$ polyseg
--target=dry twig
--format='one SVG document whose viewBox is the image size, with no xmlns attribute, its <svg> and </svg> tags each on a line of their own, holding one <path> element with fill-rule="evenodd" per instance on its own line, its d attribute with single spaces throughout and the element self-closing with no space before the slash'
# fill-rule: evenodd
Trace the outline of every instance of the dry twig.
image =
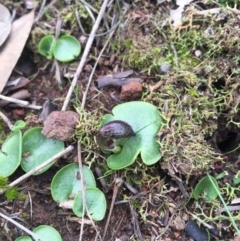
<svg viewBox="0 0 240 241">
<path fill-rule="evenodd" d="M 70 145 L 62 151 L 52 157 L 40 165 L 23 175 L 8 185 L 7 188 L 3 189 L 0 189 L 0 194 L 3 194 L 7 189 L 8 188 L 15 186 L 21 182 L 35 173 L 51 163 L 62 156 L 73 150 L 75 148 L 71 145 Z"/>
<path fill-rule="evenodd" d="M 70 87 L 63 105 L 62 110 L 65 111 L 67 107 L 77 82 L 79 76 L 82 71 L 83 67 L 89 52 L 92 45 L 93 41 L 95 37 L 96 32 L 102 19 L 104 13 L 108 2 L 108 0 L 104 0 L 104 1 L 100 10 L 99 14 L 93 27 L 88 40 L 82 57 L 76 72 L 74 76 L 73 80 Z"/>
<path fill-rule="evenodd" d="M 10 218 L 4 214 L 0 212 L 0 216 L 6 220 L 10 222 L 22 230 L 30 235 L 34 238 L 34 240 L 42 241 L 46 241 L 46 240 L 39 237 L 39 236 L 28 229 L 24 227 L 24 226 Z"/>
</svg>

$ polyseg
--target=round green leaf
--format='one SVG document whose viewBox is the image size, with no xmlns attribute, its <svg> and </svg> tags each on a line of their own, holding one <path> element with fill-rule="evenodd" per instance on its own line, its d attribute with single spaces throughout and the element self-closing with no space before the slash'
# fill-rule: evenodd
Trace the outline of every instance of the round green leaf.
<svg viewBox="0 0 240 241">
<path fill-rule="evenodd" d="M 61 37 L 56 41 L 56 44 L 53 51 L 54 57 L 59 61 L 63 62 L 67 62 L 71 61 L 75 59 L 79 56 L 81 50 L 81 46 L 78 40 L 74 37 L 70 35 L 65 35 Z"/>
<path fill-rule="evenodd" d="M 105 215 L 106 211 L 106 200 L 104 195 L 98 188 L 90 187 L 86 189 L 86 203 L 89 213 L 90 213 L 93 220 L 99 221 L 103 219 Z M 83 211 L 82 192 L 79 192 L 76 196 L 73 203 L 73 212 L 74 212 L 76 216 L 80 217 L 84 216 Z"/>
<path fill-rule="evenodd" d="M 19 120 L 17 121 L 16 121 L 12 129 L 13 133 L 14 132 L 18 130 L 20 130 L 26 127 L 26 122 L 22 121 L 23 120 Z"/>
<path fill-rule="evenodd" d="M 160 113 L 156 107 L 151 104 L 145 102 L 139 101 L 133 101 L 127 103 L 121 104 L 115 107 L 114 107 L 112 111 L 113 115 L 109 114 L 105 115 L 103 119 L 102 124 L 103 125 L 111 121 L 118 120 L 124 121 L 130 125 L 136 134 L 137 135 L 129 138 L 121 139 L 117 140 L 117 144 L 121 146 L 122 148 L 121 152 L 112 155 L 107 158 L 107 163 L 110 169 L 116 170 L 124 168 L 132 164 L 140 152 L 142 160 L 145 164 L 150 165 L 155 163 L 160 160 L 161 156 L 159 143 L 157 143 L 156 135 L 161 127 L 163 123 L 161 118 Z"/>
<path fill-rule="evenodd" d="M 21 159 L 22 147 L 22 136 L 21 132 L 18 130 L 16 131 L 10 135 L 8 137 L 3 144 L 0 153 L 0 176 L 7 177 L 11 175 L 18 167 L 20 163 Z"/>
<path fill-rule="evenodd" d="M 45 240 L 58 241 L 62 241 L 62 239 L 60 235 L 56 229 L 50 226 L 46 225 L 41 225 L 39 226 L 32 231 L 39 236 L 41 238 Z"/>
<path fill-rule="evenodd" d="M 56 173 L 54 177 L 53 178 L 51 185 L 51 191 L 52 197 L 55 201 L 59 203 L 63 201 L 69 200 L 71 197 L 75 196 L 78 192 L 82 190 L 81 181 L 79 173 L 79 169 L 78 164 L 74 163 L 73 163 L 64 167 Z M 86 184 L 86 187 L 96 187 L 96 182 L 91 170 L 86 166 L 84 164 L 83 168 L 83 172 L 84 180 Z"/>
<path fill-rule="evenodd" d="M 22 236 L 18 237 L 15 241 L 33 241 L 31 237 L 27 236 Z"/>
<path fill-rule="evenodd" d="M 44 56 L 48 59 L 52 59 L 53 55 L 53 49 L 56 41 L 55 40 L 54 36 L 50 35 L 46 35 L 48 36 L 43 37 L 39 43 L 38 48 L 39 53 Z"/>
<path fill-rule="evenodd" d="M 218 188 L 218 186 L 217 182 L 215 178 L 211 176 L 206 176 L 200 180 L 194 189 L 193 195 L 196 200 L 198 200 L 201 194 L 204 194 L 204 198 L 208 200 L 213 200 L 217 198 L 218 194 L 217 190 L 216 189 L 212 184 L 211 180 L 208 178 L 211 178 L 213 182 L 214 182 L 216 187 Z"/>
<path fill-rule="evenodd" d="M 42 133 L 41 134 L 42 128 L 40 127 L 36 127 L 27 131 L 23 136 L 23 147 L 22 151 L 23 155 L 22 159 L 21 164 L 22 169 L 26 172 L 28 172 L 41 164 L 64 149 L 64 142 L 59 140 L 46 138 Z M 45 167 L 40 171 L 34 174 L 38 175 L 44 172 L 50 168 L 54 163 L 54 162 Z"/>
</svg>

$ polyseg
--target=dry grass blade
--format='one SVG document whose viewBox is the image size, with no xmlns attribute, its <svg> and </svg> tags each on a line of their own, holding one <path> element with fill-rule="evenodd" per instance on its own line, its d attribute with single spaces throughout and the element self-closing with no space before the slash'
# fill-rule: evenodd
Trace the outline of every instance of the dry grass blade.
<svg viewBox="0 0 240 241">
<path fill-rule="evenodd" d="M 63 105 L 62 110 L 65 111 L 67 107 L 77 82 L 79 76 L 82 71 L 83 67 L 89 52 L 92 45 L 93 41 L 95 37 L 96 32 L 102 19 L 104 13 L 108 2 L 108 0 L 104 0 L 100 11 L 96 21 L 93 27 L 87 43 L 82 57 L 76 72 L 74 76 L 73 80 L 70 87 Z"/>
</svg>

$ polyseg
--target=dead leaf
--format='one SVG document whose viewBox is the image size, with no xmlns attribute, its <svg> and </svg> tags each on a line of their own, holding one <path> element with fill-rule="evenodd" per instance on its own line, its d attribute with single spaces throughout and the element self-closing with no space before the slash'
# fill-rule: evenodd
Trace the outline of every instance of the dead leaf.
<svg viewBox="0 0 240 241">
<path fill-rule="evenodd" d="M 0 4 L 0 46 L 4 43 L 8 36 L 11 30 L 11 15 L 9 11 L 4 5 Z"/>
<path fill-rule="evenodd" d="M 193 0 L 177 0 L 176 3 L 179 7 L 176 9 L 171 9 L 170 12 L 170 17 L 172 21 L 172 27 L 175 28 L 179 28 L 177 27 L 181 26 L 182 22 L 182 15 L 184 11 L 185 7 L 185 6 L 189 5 Z"/>
<path fill-rule="evenodd" d="M 20 77 L 18 78 L 7 82 L 4 89 L 4 94 L 5 96 L 8 92 L 19 89 L 27 85 L 30 81 L 29 79 L 22 77 Z"/>
<path fill-rule="evenodd" d="M 98 88 L 101 88 L 107 86 L 123 86 L 128 84 L 132 82 L 140 82 L 144 81 L 140 78 L 127 78 L 128 76 L 133 74 L 133 70 L 129 70 L 122 72 L 111 75 L 99 76 L 98 80 L 97 78 Z"/>
<path fill-rule="evenodd" d="M 16 64 L 21 54 L 30 33 L 34 18 L 34 11 L 31 11 L 31 12 L 27 14 L 13 22 L 11 32 L 9 37 L 5 45 L 1 46 L 0 51 L 0 77 L 1 75 L 0 84 L 0 93 L 1 93 L 12 72 L 12 71 Z"/>
</svg>

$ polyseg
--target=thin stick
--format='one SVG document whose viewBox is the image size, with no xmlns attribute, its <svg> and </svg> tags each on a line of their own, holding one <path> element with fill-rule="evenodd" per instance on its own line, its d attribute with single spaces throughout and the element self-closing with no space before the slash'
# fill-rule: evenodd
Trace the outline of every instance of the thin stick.
<svg viewBox="0 0 240 241">
<path fill-rule="evenodd" d="M 190 214 L 192 217 L 202 224 L 207 228 L 209 229 L 213 229 L 213 226 L 212 226 L 208 224 L 203 220 L 197 216 L 190 212 L 185 209 L 186 213 Z"/>
<path fill-rule="evenodd" d="M 87 43 L 82 57 L 72 82 L 68 92 L 62 108 L 62 111 L 65 111 L 67 107 L 70 100 L 72 94 L 77 83 L 79 76 L 82 71 L 84 64 L 88 55 L 94 39 L 95 35 L 104 13 L 108 2 L 108 0 L 104 0 L 101 9 L 94 25 L 91 32 Z"/>
<path fill-rule="evenodd" d="M 178 59 L 178 55 L 174 45 L 172 41 L 171 40 L 170 45 L 173 51 L 174 57 L 175 66 L 178 67 L 179 67 Z"/>
<path fill-rule="evenodd" d="M 0 216 L 6 220 L 10 222 L 16 226 L 21 229 L 25 232 L 32 236 L 34 240 L 39 241 L 47 241 L 41 238 L 37 235 L 28 229 L 24 227 L 24 226 L 10 218 L 4 214 L 0 212 Z"/>
<path fill-rule="evenodd" d="M 86 205 L 86 187 L 83 174 L 83 168 L 81 154 L 81 145 L 79 141 L 78 142 L 78 158 L 79 170 L 81 178 L 82 194 L 83 209 L 82 212 L 83 214 L 85 213 Z M 82 241 L 83 234 L 84 220 L 84 214 L 82 217 L 82 219 L 80 231 L 79 241 Z"/>
<path fill-rule="evenodd" d="M 42 17 L 46 10 L 52 6 L 57 2 L 58 2 L 58 0 L 54 0 L 47 5 L 46 4 L 46 0 L 43 0 L 39 11 L 37 16 L 34 20 L 34 23 L 38 22 Z"/>
<path fill-rule="evenodd" d="M 43 16 L 44 12 L 44 8 L 46 4 L 46 0 L 43 0 L 39 11 L 37 16 L 35 17 L 34 22 L 35 23 Z"/>
<path fill-rule="evenodd" d="M 112 31 L 109 36 L 102 49 L 101 52 L 100 52 L 98 57 L 93 68 L 90 76 L 88 82 L 86 89 L 83 94 L 82 102 L 81 107 L 84 108 L 86 101 L 87 94 L 91 84 L 93 76 L 95 72 L 95 70 L 100 59 L 104 51 L 113 35 L 115 31 Z"/>
<path fill-rule="evenodd" d="M 82 0 L 79 1 L 81 2 L 85 5 L 87 6 L 92 10 L 97 13 L 98 11 L 88 3 L 86 1 Z"/>
<path fill-rule="evenodd" d="M 12 187 L 15 186 L 24 180 L 32 175 L 36 172 L 40 170 L 54 161 L 67 153 L 73 150 L 75 148 L 71 145 L 65 149 L 52 157 L 40 165 L 28 172 L 11 183 L 5 189 L 1 189 L 0 192 L 0 194 L 2 194 L 8 189 L 7 188 Z"/>
<path fill-rule="evenodd" d="M 83 34 L 86 34 L 84 29 L 81 23 L 81 21 L 79 15 L 77 7 L 75 10 L 76 21 L 77 20 L 79 27 Z"/>
<path fill-rule="evenodd" d="M 82 192 L 83 210 L 83 214 L 85 213 L 85 209 L 87 214 L 89 219 L 90 219 L 91 223 L 95 229 L 98 237 L 99 235 L 99 231 L 98 231 L 96 226 L 93 220 L 92 219 L 86 204 L 86 185 L 83 174 L 83 168 L 81 154 L 81 145 L 79 141 L 78 144 L 78 158 L 79 170 L 81 178 Z M 83 215 L 81 224 L 80 233 L 79 241 L 82 241 L 83 235 L 84 219 L 84 215 Z"/>
<path fill-rule="evenodd" d="M 42 106 L 32 105 L 27 101 L 21 100 L 14 98 L 6 96 L 0 95 L 0 99 L 1 99 L 14 103 L 19 104 L 20 106 L 34 109 L 38 110 L 42 109 Z"/>
<path fill-rule="evenodd" d="M 115 202 L 120 186 L 122 185 L 123 181 L 121 178 L 116 178 L 115 180 L 115 184 L 112 197 L 111 205 L 109 211 L 108 217 L 106 222 L 104 231 L 103 236 L 103 238 L 101 239 L 105 240 L 105 238 L 109 225 L 110 220 L 112 213 Z"/>
<path fill-rule="evenodd" d="M 11 131 L 13 127 L 13 126 L 11 122 L 7 117 L 8 116 L 4 115 L 0 110 L 0 116 L 3 120 L 8 126 Z"/>
</svg>

